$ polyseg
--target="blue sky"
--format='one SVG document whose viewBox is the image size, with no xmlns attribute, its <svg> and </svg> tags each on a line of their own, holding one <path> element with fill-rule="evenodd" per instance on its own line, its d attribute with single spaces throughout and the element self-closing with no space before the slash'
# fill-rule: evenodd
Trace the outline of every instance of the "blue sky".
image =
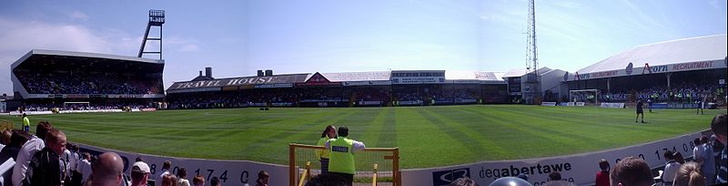
<svg viewBox="0 0 728 186">
<path fill-rule="evenodd" d="M 272 69 L 275 74 L 294 73 L 406 70 L 470 70 L 500 72 L 526 67 L 526 32 L 527 0 L 377 0 L 357 1 L 335 0 L 163 1 L 99 1 L 87 0 L 67 1 L 9 0 L 0 2 L 0 93 L 12 94 L 9 65 L 32 49 L 44 49 L 89 52 L 131 56 L 136 56 L 146 27 L 149 9 L 166 9 L 166 21 L 164 28 L 165 89 L 173 82 L 190 80 L 206 67 L 212 67 L 215 78 L 251 76 L 259 69 Z M 540 65 L 573 72 L 635 46 L 683 38 L 726 33 L 726 0 L 536 0 L 536 26 Z"/>
</svg>

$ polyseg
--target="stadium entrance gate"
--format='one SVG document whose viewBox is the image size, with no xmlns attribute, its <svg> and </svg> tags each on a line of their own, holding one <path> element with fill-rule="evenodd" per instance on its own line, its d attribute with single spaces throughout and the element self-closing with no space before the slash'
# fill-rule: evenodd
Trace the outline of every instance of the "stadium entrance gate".
<svg viewBox="0 0 728 186">
<path fill-rule="evenodd" d="M 401 186 L 401 174 L 399 166 L 399 152 L 398 148 L 367 148 L 362 151 L 355 152 L 355 156 L 356 174 L 354 178 L 355 185 L 359 184 L 372 185 L 384 185 Z M 320 163 L 316 152 L 322 150 L 327 150 L 323 147 L 319 146 L 296 144 L 289 144 L 289 186 L 303 185 L 311 176 L 320 174 Z"/>
</svg>

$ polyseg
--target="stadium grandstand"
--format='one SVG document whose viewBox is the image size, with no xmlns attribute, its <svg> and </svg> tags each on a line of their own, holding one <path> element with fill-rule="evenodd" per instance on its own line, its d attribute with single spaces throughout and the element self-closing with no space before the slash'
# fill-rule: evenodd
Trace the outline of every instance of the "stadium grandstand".
<svg viewBox="0 0 728 186">
<path fill-rule="evenodd" d="M 562 97 L 562 101 L 573 100 L 587 102 L 610 102 L 633 103 L 638 100 L 649 100 L 659 104 L 654 105 L 655 108 L 693 108 L 697 106 L 696 101 L 708 102 L 711 106 L 724 105 L 726 101 L 726 63 L 728 59 L 727 38 L 725 34 L 681 39 L 639 46 L 615 55 L 581 69 L 573 73 L 565 73 L 564 75 L 569 91 L 582 90 L 591 90 L 596 93 L 578 93 Z"/>
<path fill-rule="evenodd" d="M 507 98 L 505 81 L 501 79 L 502 73 L 465 71 L 424 70 L 357 72 L 291 74 L 273 75 L 270 69 L 264 73 L 259 72 L 257 76 L 215 79 L 208 68 L 204 76 L 201 71 L 199 76 L 190 81 L 176 82 L 167 90 L 168 96 L 169 108 L 222 108 L 255 106 L 259 107 L 282 106 L 327 107 L 438 105 L 489 103 L 505 103 Z"/>
<path fill-rule="evenodd" d="M 164 64 L 163 60 L 156 60 L 132 57 L 103 54 L 33 49 L 11 65 L 11 76 L 14 92 L 14 99 L 8 102 L 8 110 L 43 111 L 50 111 L 56 108 L 60 111 L 67 110 L 90 110 L 128 108 L 154 108 L 154 102 L 163 102 L 164 96 L 162 78 Z"/>
</svg>

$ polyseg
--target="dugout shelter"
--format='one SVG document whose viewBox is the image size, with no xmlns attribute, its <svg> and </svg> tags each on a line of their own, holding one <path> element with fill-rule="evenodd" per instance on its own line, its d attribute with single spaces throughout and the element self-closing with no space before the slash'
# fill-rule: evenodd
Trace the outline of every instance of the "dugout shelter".
<svg viewBox="0 0 728 186">
<path fill-rule="evenodd" d="M 645 96 L 640 97 L 640 93 L 648 92 L 647 98 L 658 98 L 667 96 L 671 99 L 665 99 L 661 101 L 674 102 L 693 102 L 701 98 L 695 98 L 706 95 L 718 102 L 724 102 L 726 82 L 726 59 L 728 59 L 727 36 L 723 34 L 680 39 L 638 46 L 612 56 L 572 73 L 564 73 L 565 82 L 570 90 L 580 90 L 595 89 L 606 95 L 614 95 L 614 93 L 623 93 L 627 95 L 627 102 L 633 102 L 637 99 L 645 99 Z M 685 90 L 692 92 L 698 91 L 697 96 L 680 91 Z M 699 89 L 704 89 L 701 93 Z"/>
<path fill-rule="evenodd" d="M 164 98 L 162 75 L 164 67 L 164 61 L 134 57 L 94 53 L 33 49 L 19 59 L 11 65 L 11 80 L 13 84 L 14 98 L 26 106 L 59 107 L 74 105 L 79 107 L 100 106 L 107 107 L 136 105 L 145 106 L 150 106 L 155 102 L 161 102 Z M 7 108 L 12 111 L 18 108 Z"/>
</svg>

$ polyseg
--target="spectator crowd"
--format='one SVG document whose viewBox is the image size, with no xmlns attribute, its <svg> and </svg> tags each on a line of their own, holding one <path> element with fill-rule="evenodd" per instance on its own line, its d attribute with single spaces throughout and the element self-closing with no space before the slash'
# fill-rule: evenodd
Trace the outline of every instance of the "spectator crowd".
<svg viewBox="0 0 728 186">
<path fill-rule="evenodd" d="M 150 78 L 139 75 L 126 75 L 106 73 L 85 73 L 81 72 L 71 73 L 46 72 L 42 73 L 27 73 L 19 72 L 14 74 L 16 74 L 27 90 L 31 94 L 163 94 L 161 78 L 157 81 L 150 81 Z"/>
</svg>

